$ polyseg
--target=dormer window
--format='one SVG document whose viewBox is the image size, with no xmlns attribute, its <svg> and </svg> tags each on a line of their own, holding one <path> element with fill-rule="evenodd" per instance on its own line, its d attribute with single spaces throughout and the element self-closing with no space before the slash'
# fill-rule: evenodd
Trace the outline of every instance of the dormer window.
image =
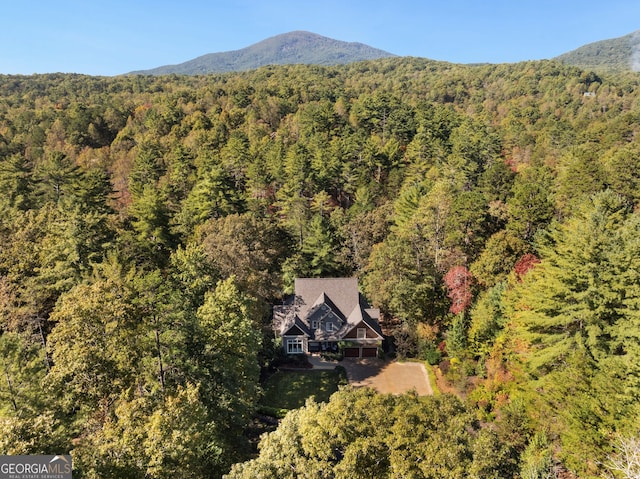
<svg viewBox="0 0 640 479">
<path fill-rule="evenodd" d="M 311 329 L 318 329 L 320 326 L 319 321 L 315 320 L 311 322 Z"/>
</svg>

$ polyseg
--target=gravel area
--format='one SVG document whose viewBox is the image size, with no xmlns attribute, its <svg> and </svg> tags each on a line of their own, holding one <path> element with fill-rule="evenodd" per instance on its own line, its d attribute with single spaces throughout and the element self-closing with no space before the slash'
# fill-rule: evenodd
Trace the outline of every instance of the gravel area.
<svg viewBox="0 0 640 479">
<path fill-rule="evenodd" d="M 390 362 L 377 359 L 356 359 L 346 358 L 339 364 L 345 368 L 350 384 L 357 387 L 370 387 L 383 394 L 401 394 L 413 390 L 422 396 L 433 394 L 425 366 L 418 362 Z"/>
</svg>

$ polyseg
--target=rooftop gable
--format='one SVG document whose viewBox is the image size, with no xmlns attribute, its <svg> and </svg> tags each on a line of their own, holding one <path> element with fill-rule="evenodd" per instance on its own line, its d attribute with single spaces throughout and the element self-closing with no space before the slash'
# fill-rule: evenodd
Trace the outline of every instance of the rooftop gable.
<svg viewBox="0 0 640 479">
<path fill-rule="evenodd" d="M 334 314 L 342 321 L 346 320 L 345 316 L 342 312 L 331 300 L 326 293 L 323 292 L 316 300 L 312 306 L 307 312 L 307 317 L 309 318 L 315 314 L 315 312 L 324 308 L 327 308 Z"/>
<path fill-rule="evenodd" d="M 282 330 L 281 335 L 286 336 L 290 336 L 290 335 L 294 336 L 301 335 L 310 336 L 311 334 L 306 324 L 305 324 L 297 317 L 295 317 L 294 322 L 286 325 Z"/>
<path fill-rule="evenodd" d="M 298 315 L 302 318 L 306 318 L 311 308 L 319 302 L 327 303 L 326 299 L 329 299 L 332 307 L 343 318 L 347 318 L 354 309 L 359 306 L 360 295 L 359 295 L 357 278 L 297 278 L 295 281 L 295 299 L 298 310 Z"/>
</svg>

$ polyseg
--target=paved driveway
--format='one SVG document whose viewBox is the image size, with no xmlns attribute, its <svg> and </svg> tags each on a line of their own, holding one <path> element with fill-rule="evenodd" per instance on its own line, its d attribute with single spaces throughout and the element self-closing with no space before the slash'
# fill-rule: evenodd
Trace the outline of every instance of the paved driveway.
<svg viewBox="0 0 640 479">
<path fill-rule="evenodd" d="M 370 387 L 381 393 L 401 394 L 414 389 L 418 395 L 432 395 L 433 393 L 429 380 L 427 371 L 422 363 L 414 362 L 390 362 L 372 358 L 365 359 L 345 358 L 340 363 L 346 370 L 350 385 L 358 387 Z"/>
</svg>

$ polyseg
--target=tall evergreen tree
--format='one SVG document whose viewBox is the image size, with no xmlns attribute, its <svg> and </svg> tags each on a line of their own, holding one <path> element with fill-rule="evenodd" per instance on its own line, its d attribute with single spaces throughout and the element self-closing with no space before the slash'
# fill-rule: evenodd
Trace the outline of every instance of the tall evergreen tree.
<svg viewBox="0 0 640 479">
<path fill-rule="evenodd" d="M 567 465 L 580 474 L 595 474 L 609 447 L 609 437 L 616 432 L 623 432 L 638 419 L 639 376 L 638 355 L 640 340 L 640 295 L 637 258 L 640 254 L 640 218 L 629 211 L 622 198 L 609 190 L 595 195 L 570 219 L 553 227 L 537 246 L 542 261 L 525 275 L 522 282 L 510 293 L 516 339 L 528 346 L 524 358 L 532 379 L 527 388 L 536 390 L 531 395 L 532 411 L 543 409 L 539 422 L 544 423 L 552 411 L 561 411 L 553 424 L 554 432 L 559 435 L 562 447 L 559 453 Z M 594 459 L 585 462 L 584 455 L 593 455 Z"/>
</svg>

